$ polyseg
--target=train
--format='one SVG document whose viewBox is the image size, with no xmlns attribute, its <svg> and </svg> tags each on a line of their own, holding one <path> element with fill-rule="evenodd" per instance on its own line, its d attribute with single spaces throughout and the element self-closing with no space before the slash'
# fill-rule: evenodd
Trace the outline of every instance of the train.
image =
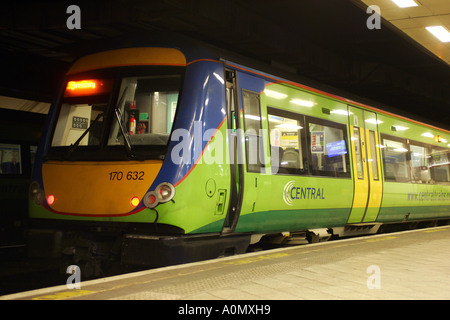
<svg viewBox="0 0 450 320">
<path fill-rule="evenodd" d="M 49 113 L 37 154 L 30 188 L 28 245 L 31 256 L 63 257 L 96 273 L 105 265 L 118 260 L 120 264 L 156 267 L 202 260 L 246 252 L 248 248 L 268 239 L 292 239 L 303 236 L 310 242 L 323 241 L 330 238 L 377 233 L 387 226 L 449 223 L 450 215 L 450 131 L 403 116 L 310 83 L 293 75 L 198 41 L 180 36 L 154 34 L 143 40 L 135 40 L 78 58 L 69 69 Z"/>
</svg>

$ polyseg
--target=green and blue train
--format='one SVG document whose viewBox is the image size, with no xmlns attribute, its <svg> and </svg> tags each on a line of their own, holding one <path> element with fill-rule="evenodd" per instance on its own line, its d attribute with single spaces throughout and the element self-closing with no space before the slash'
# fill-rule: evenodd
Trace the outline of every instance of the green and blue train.
<svg viewBox="0 0 450 320">
<path fill-rule="evenodd" d="M 249 245 L 271 236 L 305 234 L 311 239 L 374 233 L 382 226 L 405 222 L 437 222 L 450 220 L 450 132 L 332 93 L 258 66 L 238 57 L 190 40 L 156 36 L 149 41 L 87 55 L 76 60 L 69 70 L 50 111 L 36 159 L 30 191 L 29 208 L 32 227 L 29 232 L 29 245 L 31 253 L 50 256 L 73 255 L 76 261 L 120 260 L 123 264 L 158 266 L 213 258 L 226 254 L 245 252 Z"/>
</svg>

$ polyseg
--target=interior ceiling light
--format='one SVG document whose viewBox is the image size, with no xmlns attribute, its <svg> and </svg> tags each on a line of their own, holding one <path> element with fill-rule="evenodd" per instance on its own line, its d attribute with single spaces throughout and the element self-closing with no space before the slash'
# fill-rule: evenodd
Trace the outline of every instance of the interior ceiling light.
<svg viewBox="0 0 450 320">
<path fill-rule="evenodd" d="M 442 42 L 450 42 L 450 33 L 447 29 L 442 26 L 428 26 L 430 27 L 426 27 L 426 29 Z"/>
<path fill-rule="evenodd" d="M 434 135 L 432 133 L 428 132 L 424 133 L 423 132 L 422 136 L 432 138 L 434 138 Z"/>
<path fill-rule="evenodd" d="M 339 109 L 338 109 L 331 110 L 331 113 L 334 114 L 345 115 L 347 116 L 353 114 L 353 113 L 346 110 Z"/>
<path fill-rule="evenodd" d="M 268 97 L 271 97 L 277 99 L 283 99 L 287 97 L 288 95 L 280 92 L 268 89 L 265 89 L 264 92 Z"/>
<path fill-rule="evenodd" d="M 285 123 L 281 124 L 275 126 L 276 128 L 280 128 L 296 130 L 302 129 L 303 127 L 297 125 Z"/>
<path fill-rule="evenodd" d="M 415 7 L 418 6 L 418 2 L 417 4 L 414 0 L 392 0 L 395 4 L 401 8 Z"/>
<path fill-rule="evenodd" d="M 405 131 L 409 129 L 408 127 L 397 125 L 393 125 L 395 126 L 391 126 L 393 127 L 393 131 Z"/>
<path fill-rule="evenodd" d="M 384 122 L 373 118 L 371 119 L 369 119 L 365 120 L 365 122 L 373 124 L 381 124 Z"/>
<path fill-rule="evenodd" d="M 312 107 L 316 104 L 314 102 L 305 100 L 297 99 L 293 99 L 289 101 L 291 102 L 291 103 L 306 107 Z"/>
</svg>

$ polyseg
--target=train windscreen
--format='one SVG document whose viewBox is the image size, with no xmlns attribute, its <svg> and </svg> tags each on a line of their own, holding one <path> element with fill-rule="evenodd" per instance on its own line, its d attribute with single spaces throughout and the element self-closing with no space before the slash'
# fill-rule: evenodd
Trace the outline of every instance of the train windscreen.
<svg viewBox="0 0 450 320">
<path fill-rule="evenodd" d="M 120 159 L 125 155 L 141 158 L 153 158 L 162 156 L 167 146 L 175 117 L 180 91 L 182 76 L 180 72 L 171 72 L 163 74 L 140 73 L 136 76 L 128 74 L 109 78 L 104 77 L 79 79 L 69 79 L 62 99 L 49 153 L 50 158 L 87 159 Z M 124 153 L 124 147 L 128 152 Z"/>
<path fill-rule="evenodd" d="M 112 126 L 108 141 L 108 145 L 124 145 L 124 134 L 121 132 L 120 123 L 124 124 L 129 135 L 132 145 L 166 145 L 172 128 L 179 94 L 178 89 L 180 85 L 180 77 L 173 74 L 173 76 L 131 77 L 123 78 L 121 83 L 119 103 L 117 107 L 120 112 L 121 117 L 121 121 L 115 121 Z"/>
</svg>

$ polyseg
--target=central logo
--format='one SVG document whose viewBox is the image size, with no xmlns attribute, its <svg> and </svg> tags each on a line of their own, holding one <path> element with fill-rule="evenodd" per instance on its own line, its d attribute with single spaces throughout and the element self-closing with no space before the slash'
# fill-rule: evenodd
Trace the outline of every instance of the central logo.
<svg viewBox="0 0 450 320">
<path fill-rule="evenodd" d="M 302 186 L 304 187 L 295 186 L 295 180 L 290 180 L 292 181 L 287 182 L 283 189 L 283 199 L 286 204 L 290 206 L 294 206 L 294 200 L 325 200 L 324 188 L 320 187 L 312 187 Z"/>
<path fill-rule="evenodd" d="M 290 180 L 284 187 L 283 192 L 283 199 L 286 204 L 290 206 L 293 206 L 293 200 L 291 195 L 291 191 L 294 186 L 295 182 L 294 180 Z"/>
</svg>

